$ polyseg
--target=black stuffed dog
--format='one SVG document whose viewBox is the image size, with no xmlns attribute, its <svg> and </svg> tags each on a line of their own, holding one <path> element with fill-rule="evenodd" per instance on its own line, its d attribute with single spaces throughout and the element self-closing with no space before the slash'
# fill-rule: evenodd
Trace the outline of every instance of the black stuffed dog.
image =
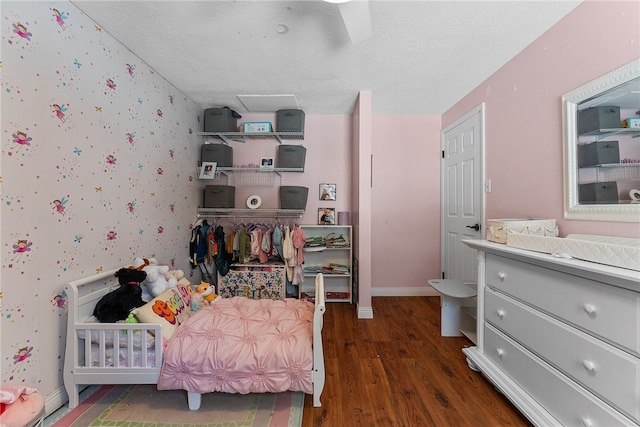
<svg viewBox="0 0 640 427">
<path fill-rule="evenodd" d="M 140 284 L 146 277 L 146 272 L 127 268 L 122 268 L 114 274 L 118 279 L 120 287 L 102 297 L 95 306 L 93 314 L 101 323 L 113 323 L 127 318 L 131 310 L 144 305 L 146 303 L 141 299 L 142 291 Z"/>
</svg>

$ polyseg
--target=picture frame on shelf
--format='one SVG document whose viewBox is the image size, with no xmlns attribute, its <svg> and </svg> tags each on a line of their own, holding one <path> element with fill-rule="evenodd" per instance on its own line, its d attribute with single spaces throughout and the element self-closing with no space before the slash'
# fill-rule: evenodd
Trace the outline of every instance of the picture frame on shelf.
<svg viewBox="0 0 640 427">
<path fill-rule="evenodd" d="M 214 179 L 217 165 L 217 162 L 202 162 L 200 170 L 199 179 Z"/>
<path fill-rule="evenodd" d="M 335 213 L 335 208 L 318 208 L 318 225 L 335 225 L 336 218 Z"/>
<path fill-rule="evenodd" d="M 274 169 L 274 165 L 275 165 L 274 161 L 274 157 L 261 157 L 260 159 L 259 168 L 262 169 Z"/>
<path fill-rule="evenodd" d="M 329 184 L 325 183 L 319 185 L 319 200 L 324 201 L 335 201 L 336 199 L 336 184 Z"/>
</svg>

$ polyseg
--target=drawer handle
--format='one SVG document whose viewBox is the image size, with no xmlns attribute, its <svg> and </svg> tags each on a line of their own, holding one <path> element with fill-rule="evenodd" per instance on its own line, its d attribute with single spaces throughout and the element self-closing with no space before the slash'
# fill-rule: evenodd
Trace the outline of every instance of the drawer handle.
<svg viewBox="0 0 640 427">
<path fill-rule="evenodd" d="M 596 366 L 594 362 L 589 360 L 584 360 L 583 363 L 584 368 L 589 372 L 594 373 L 595 373 L 596 369 Z"/>
<path fill-rule="evenodd" d="M 583 306 L 583 310 L 589 315 L 594 315 L 596 312 L 596 308 L 593 304 L 585 303 Z"/>
<path fill-rule="evenodd" d="M 496 351 L 497 355 L 501 360 L 504 354 L 505 353 L 503 349 L 499 348 L 497 348 Z"/>
<path fill-rule="evenodd" d="M 503 319 L 505 315 L 505 311 L 502 309 L 497 309 L 496 311 L 498 318 Z"/>
<path fill-rule="evenodd" d="M 594 425 L 593 421 L 589 418 L 585 416 L 583 417 L 581 417 L 581 419 L 583 426 L 587 427 L 591 427 Z"/>
<path fill-rule="evenodd" d="M 498 277 L 501 281 L 505 281 L 504 280 L 506 276 L 507 275 L 503 272 L 498 272 L 497 277 L 498 275 Z"/>
</svg>

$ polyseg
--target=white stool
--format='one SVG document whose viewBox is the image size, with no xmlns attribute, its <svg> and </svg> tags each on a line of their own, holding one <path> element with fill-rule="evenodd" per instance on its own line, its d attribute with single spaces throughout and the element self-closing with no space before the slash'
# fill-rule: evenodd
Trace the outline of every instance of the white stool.
<svg viewBox="0 0 640 427">
<path fill-rule="evenodd" d="M 468 336 L 471 340 L 475 342 L 475 322 L 471 322 L 472 318 L 462 311 L 467 308 L 470 313 L 475 312 L 477 291 L 474 287 L 476 283 L 467 283 L 458 279 L 432 279 L 427 281 L 433 288 L 441 294 L 441 336 Z"/>
</svg>

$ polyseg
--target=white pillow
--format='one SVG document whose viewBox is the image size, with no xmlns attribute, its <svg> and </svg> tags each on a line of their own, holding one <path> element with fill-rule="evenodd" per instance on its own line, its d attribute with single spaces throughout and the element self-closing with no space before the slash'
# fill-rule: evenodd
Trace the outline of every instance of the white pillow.
<svg viewBox="0 0 640 427">
<path fill-rule="evenodd" d="M 179 325 L 178 316 L 186 310 L 190 310 L 189 306 L 185 303 L 181 295 L 184 289 L 179 289 L 180 284 L 168 289 L 141 307 L 134 309 L 132 312 L 140 322 L 159 324 L 162 326 L 162 334 L 165 339 L 169 340 Z"/>
</svg>

